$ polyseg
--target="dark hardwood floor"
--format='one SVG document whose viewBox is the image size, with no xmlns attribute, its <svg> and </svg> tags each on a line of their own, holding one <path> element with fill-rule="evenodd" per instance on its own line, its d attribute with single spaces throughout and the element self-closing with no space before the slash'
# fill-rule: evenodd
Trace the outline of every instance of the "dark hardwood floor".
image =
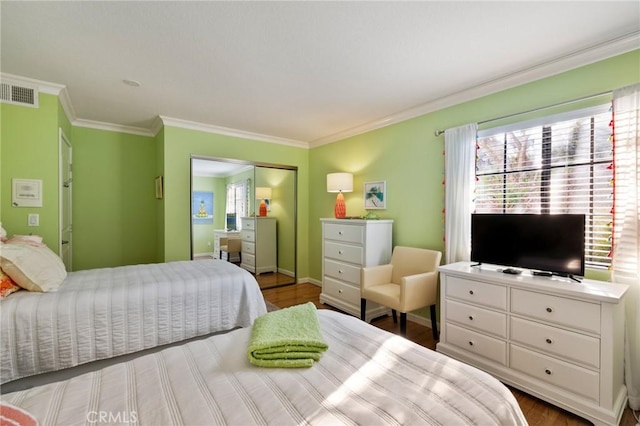
<svg viewBox="0 0 640 426">
<path fill-rule="evenodd" d="M 278 273 L 262 273 L 264 274 L 254 275 L 261 289 L 266 289 L 276 287 L 280 287 L 286 285 L 295 284 L 295 278 L 284 274 Z"/>
<path fill-rule="evenodd" d="M 520 406 L 530 426 L 562 425 L 575 426 L 590 425 L 591 423 L 584 419 L 516 389 L 510 387 Z M 309 283 L 302 283 L 294 285 L 283 286 L 262 290 L 265 299 L 281 308 L 288 307 L 310 301 L 314 303 L 318 309 L 337 309 L 319 302 L 320 287 Z M 408 321 L 406 338 L 429 349 L 435 350 L 436 341 L 433 339 L 430 328 Z M 396 334 L 400 334 L 400 325 L 393 323 L 392 317 L 383 317 L 372 321 L 372 325 Z M 636 421 L 631 410 L 627 407 L 623 415 L 620 426 L 636 426 Z"/>
</svg>

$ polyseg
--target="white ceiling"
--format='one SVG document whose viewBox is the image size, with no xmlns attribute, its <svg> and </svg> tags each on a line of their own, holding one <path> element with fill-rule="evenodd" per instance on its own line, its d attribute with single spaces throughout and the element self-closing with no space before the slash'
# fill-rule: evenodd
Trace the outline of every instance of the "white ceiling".
<svg viewBox="0 0 640 426">
<path fill-rule="evenodd" d="M 391 2 L 260 1 L 256 2 L 171 1 L 165 2 L 55 2 L 1 1 L 0 5 L 1 25 L 1 72 L 64 85 L 73 108 L 73 120 L 84 124 L 98 122 L 151 131 L 158 118 L 199 123 L 266 139 L 314 146 L 555 73 L 640 48 L 640 2 L 587 1 L 534 2 L 436 1 Z M 140 88 L 123 84 L 123 79 L 140 81 Z"/>
</svg>

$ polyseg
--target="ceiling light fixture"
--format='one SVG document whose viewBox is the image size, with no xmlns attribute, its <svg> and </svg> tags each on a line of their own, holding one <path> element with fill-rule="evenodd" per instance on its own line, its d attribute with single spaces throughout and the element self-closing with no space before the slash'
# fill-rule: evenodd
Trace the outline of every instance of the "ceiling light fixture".
<svg viewBox="0 0 640 426">
<path fill-rule="evenodd" d="M 123 79 L 122 82 L 127 85 L 133 87 L 140 87 L 141 85 L 141 83 L 137 81 L 128 79 Z"/>
</svg>

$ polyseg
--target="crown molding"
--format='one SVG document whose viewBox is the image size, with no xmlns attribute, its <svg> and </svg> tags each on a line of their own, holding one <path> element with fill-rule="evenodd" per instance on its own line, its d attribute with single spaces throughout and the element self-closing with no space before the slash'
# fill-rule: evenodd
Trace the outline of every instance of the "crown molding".
<svg viewBox="0 0 640 426">
<path fill-rule="evenodd" d="M 65 86 L 61 91 L 59 95 L 59 100 L 66 115 L 68 120 L 72 123 L 77 120 L 77 117 L 70 98 L 68 91 Z"/>
<path fill-rule="evenodd" d="M 510 74 L 475 85 L 450 95 L 359 126 L 309 142 L 309 147 L 312 148 L 328 144 L 410 119 L 475 99 L 558 74 L 635 50 L 640 47 L 640 31 L 636 31 L 627 35 L 592 46 Z"/>
<path fill-rule="evenodd" d="M 143 136 L 149 136 L 151 137 L 156 136 L 148 129 L 114 124 L 96 121 L 81 119 L 77 119 L 72 121 L 72 125 L 80 127 L 90 128 L 94 129 L 124 133 Z"/>
<path fill-rule="evenodd" d="M 159 116 L 164 126 L 168 126 L 194 130 L 209 133 L 229 136 L 278 144 L 292 146 L 300 148 L 309 148 L 309 145 L 305 142 L 250 132 L 229 128 L 190 121 L 163 116 Z"/>
</svg>

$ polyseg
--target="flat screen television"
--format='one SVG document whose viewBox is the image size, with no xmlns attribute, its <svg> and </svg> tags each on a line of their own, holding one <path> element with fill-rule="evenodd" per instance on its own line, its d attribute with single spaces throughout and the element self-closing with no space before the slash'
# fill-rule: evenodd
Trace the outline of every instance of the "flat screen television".
<svg viewBox="0 0 640 426">
<path fill-rule="evenodd" d="M 573 214 L 472 214 L 471 225 L 471 260 L 475 262 L 530 269 L 565 276 L 584 276 L 585 226 L 585 215 Z"/>
</svg>

